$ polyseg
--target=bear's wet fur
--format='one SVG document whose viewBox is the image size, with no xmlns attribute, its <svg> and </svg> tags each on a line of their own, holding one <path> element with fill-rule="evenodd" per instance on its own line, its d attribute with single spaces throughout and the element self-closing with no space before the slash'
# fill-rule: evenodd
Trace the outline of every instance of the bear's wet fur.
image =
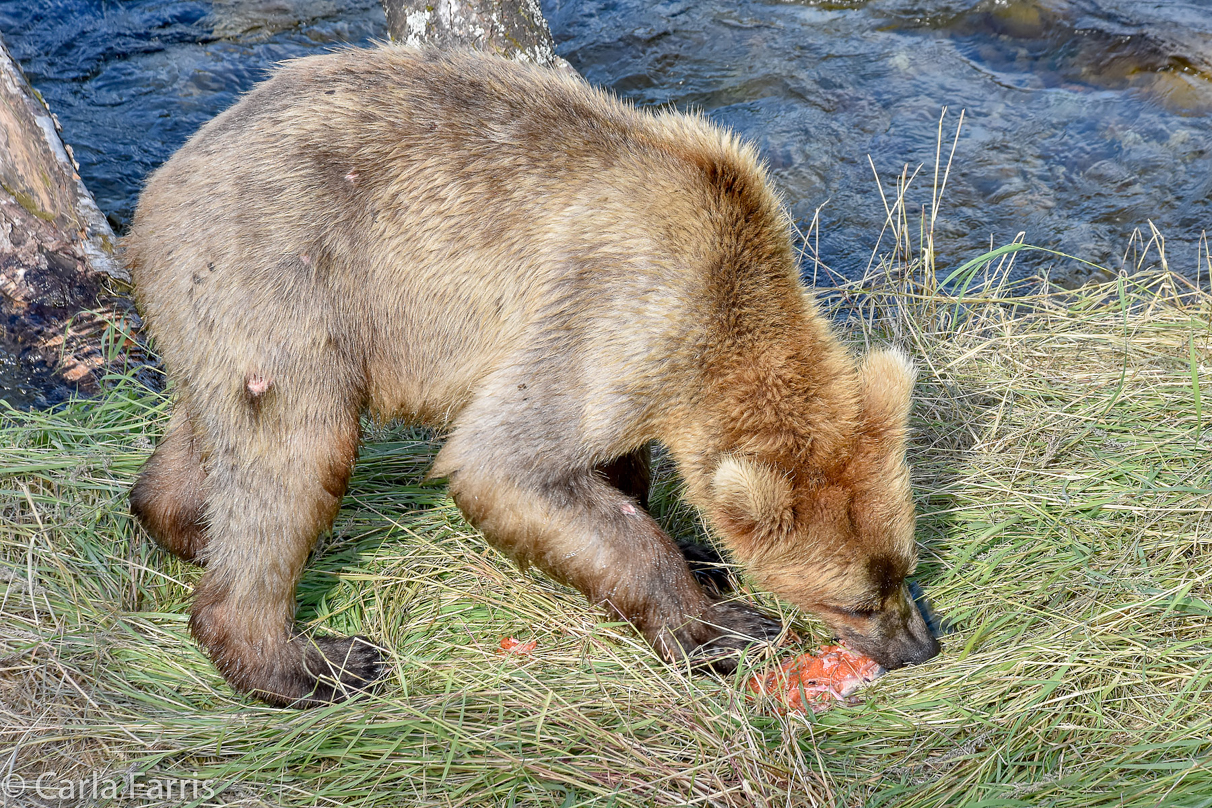
<svg viewBox="0 0 1212 808">
<path fill-rule="evenodd" d="M 914 367 L 896 351 L 874 352 L 858 362 L 841 346 L 800 281 L 787 219 L 752 148 L 696 115 L 641 112 L 571 76 L 486 56 L 382 46 L 292 61 L 197 133 L 147 184 L 124 248 L 140 305 L 173 385 L 174 413 L 168 432 L 131 490 L 132 509 L 162 547 L 207 566 L 194 598 L 189 627 L 231 685 L 277 705 L 307 706 L 335 701 L 370 685 L 382 674 L 381 651 L 365 638 L 308 638 L 294 628 L 295 589 L 308 554 L 337 512 L 357 453 L 362 413 L 438 425 L 450 433 L 430 474 L 447 479 L 453 500 L 487 539 L 522 564 L 534 564 L 634 625 L 664 658 L 730 668 L 745 645 L 777 637 L 781 625 L 745 603 L 703 591 L 676 545 L 644 510 L 650 442 L 662 444 L 676 463 L 690 498 L 753 577 L 778 595 L 821 615 L 849 644 L 890 668 L 931 658 L 939 649 L 903 584 L 915 564 L 914 513 L 903 449 Z"/>
</svg>

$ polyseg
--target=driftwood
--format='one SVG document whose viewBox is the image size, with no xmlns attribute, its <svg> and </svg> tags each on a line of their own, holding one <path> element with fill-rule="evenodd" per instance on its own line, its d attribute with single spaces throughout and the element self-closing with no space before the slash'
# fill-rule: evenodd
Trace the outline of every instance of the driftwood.
<svg viewBox="0 0 1212 808">
<path fill-rule="evenodd" d="M 82 182 L 70 150 L 60 138 L 58 122 L 33 89 L 0 40 L 0 358 L 11 366 L 0 377 L 0 397 L 19 403 L 49 403 L 69 389 L 95 393 L 105 360 L 101 336 L 112 325 L 134 319 L 132 305 L 111 287 L 112 280 L 128 281 L 127 273 L 114 258 L 114 234 Z M 31 383 L 35 389 L 11 389 Z"/>
<path fill-rule="evenodd" d="M 442 48 L 469 47 L 521 61 L 553 66 L 575 75 L 575 70 L 555 53 L 553 40 L 538 0 L 398 0 L 382 0 L 392 40 L 411 46 L 427 45 Z"/>
</svg>

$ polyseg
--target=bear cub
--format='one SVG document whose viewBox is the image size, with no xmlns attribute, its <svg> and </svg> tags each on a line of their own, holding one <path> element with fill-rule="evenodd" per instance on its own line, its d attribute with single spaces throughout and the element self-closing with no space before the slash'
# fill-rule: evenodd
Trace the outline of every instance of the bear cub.
<svg viewBox="0 0 1212 808">
<path fill-rule="evenodd" d="M 317 536 L 333 523 L 355 460 L 362 413 L 435 425 L 450 433 L 433 468 L 470 522 L 519 564 L 534 564 L 636 627 L 662 657 L 730 670 L 741 647 L 778 636 L 781 626 L 746 603 L 704 590 L 676 545 L 646 512 L 649 444 L 663 444 L 685 481 L 685 493 L 756 580 L 783 598 L 820 615 L 846 643 L 891 668 L 932 658 L 940 649 L 904 584 L 915 565 L 914 514 L 904 447 L 914 368 L 900 352 L 876 351 L 857 361 L 840 345 L 800 281 L 786 217 L 752 148 L 696 115 L 641 112 L 571 76 L 476 54 L 382 47 L 294 60 L 204 127 L 149 179 L 124 248 L 139 304 L 171 381 L 175 405 L 168 431 L 131 490 L 131 508 L 158 544 L 206 567 L 192 602 L 190 628 L 232 687 L 278 705 L 311 706 L 345 698 L 381 676 L 381 652 L 365 638 L 301 636 L 294 624 L 296 584 Z"/>
</svg>

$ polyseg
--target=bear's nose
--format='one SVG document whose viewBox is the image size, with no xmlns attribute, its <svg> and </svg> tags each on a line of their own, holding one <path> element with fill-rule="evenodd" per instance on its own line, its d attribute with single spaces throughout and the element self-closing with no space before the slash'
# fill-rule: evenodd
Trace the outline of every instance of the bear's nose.
<svg viewBox="0 0 1212 808">
<path fill-rule="evenodd" d="M 941 650 L 941 646 L 937 639 L 932 635 L 928 634 L 924 639 L 919 641 L 913 649 L 911 653 L 906 656 L 904 664 L 921 664 L 931 659 L 939 654 Z"/>
</svg>

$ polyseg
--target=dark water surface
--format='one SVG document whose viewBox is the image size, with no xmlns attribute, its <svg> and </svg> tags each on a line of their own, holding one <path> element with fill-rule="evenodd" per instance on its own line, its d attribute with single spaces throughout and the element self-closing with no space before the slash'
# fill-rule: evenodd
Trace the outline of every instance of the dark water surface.
<svg viewBox="0 0 1212 808">
<path fill-rule="evenodd" d="M 820 207 L 820 258 L 843 275 L 865 269 L 885 217 L 868 155 L 889 192 L 902 167 L 927 166 L 908 198 L 914 211 L 929 200 L 940 112 L 948 106 L 946 154 L 960 109 L 966 114 L 937 230 L 940 267 L 952 266 L 1025 231 L 1027 240 L 1117 269 L 1132 232 L 1154 224 L 1165 236 L 1170 267 L 1195 277 L 1202 233 L 1212 227 L 1212 0 L 768 0 L 543 0 L 560 52 L 589 79 L 639 104 L 700 109 L 759 144 L 796 218 L 805 229 Z M 204 122 L 220 112 L 282 59 L 387 37 L 379 0 L 0 0 L 0 35 L 61 120 L 87 184 L 119 232 L 128 224 L 142 180 Z M 1050 259 L 1058 274 L 1075 268 Z M 1044 266 L 1038 258 L 1023 261 L 1024 269 Z"/>
<path fill-rule="evenodd" d="M 861 0 L 826 2 L 735 2 L 679 0 L 548 0 L 544 4 L 562 53 L 593 82 L 606 85 L 639 103 L 698 107 L 759 143 L 797 219 L 806 224 L 821 204 L 821 258 L 847 275 L 864 270 L 885 217 L 868 154 L 888 187 L 906 163 L 933 175 L 940 111 L 950 107 L 944 158 L 961 109 L 967 112 L 938 226 L 940 266 L 952 265 L 1025 231 L 1027 240 L 1117 268 L 1131 232 L 1153 222 L 1165 236 L 1171 268 L 1194 276 L 1200 236 L 1212 222 L 1212 1 L 1196 0 Z M 926 176 L 909 198 L 919 206 L 929 201 L 931 180 Z"/>
<path fill-rule="evenodd" d="M 386 39 L 385 17 L 377 0 L 0 0 L 0 31 L 11 53 L 62 123 L 64 140 L 73 146 L 84 181 L 117 230 L 127 227 L 144 179 L 204 123 L 234 103 L 240 94 L 268 75 L 276 61 L 323 52 L 346 43 L 368 44 L 371 38 Z"/>
</svg>

